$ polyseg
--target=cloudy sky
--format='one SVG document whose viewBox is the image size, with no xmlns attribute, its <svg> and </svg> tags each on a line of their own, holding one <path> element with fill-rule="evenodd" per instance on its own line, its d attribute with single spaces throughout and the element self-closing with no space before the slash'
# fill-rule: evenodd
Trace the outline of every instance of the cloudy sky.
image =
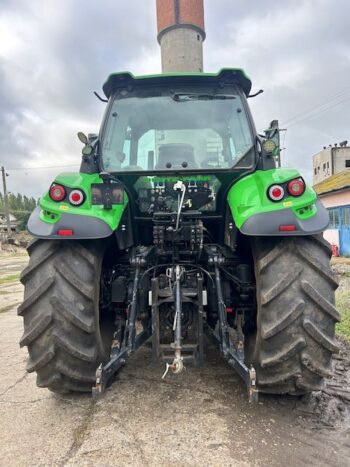
<svg viewBox="0 0 350 467">
<path fill-rule="evenodd" d="M 39 196 L 48 186 L 56 173 L 79 168 L 81 146 L 76 137 L 77 131 L 94 132 L 98 130 L 105 104 L 98 101 L 92 93 L 95 89 L 101 93 L 101 86 L 110 72 L 129 70 L 136 74 L 160 72 L 160 51 L 156 39 L 156 23 L 155 0 L 0 0 L 0 165 L 5 165 L 9 174 L 8 187 L 9 191 Z M 205 0 L 205 15 L 207 38 L 205 45 L 205 71 L 216 71 L 223 67 L 243 67 L 253 81 L 253 90 L 264 89 L 265 93 L 250 101 L 258 129 L 263 129 L 273 119 L 278 118 L 282 126 L 288 129 L 283 138 L 283 165 L 297 167 L 310 181 L 312 170 L 311 156 L 324 146 L 350 138 L 350 2 L 346 0 Z M 56 168 L 37 168 L 63 165 L 68 167 Z"/>
</svg>

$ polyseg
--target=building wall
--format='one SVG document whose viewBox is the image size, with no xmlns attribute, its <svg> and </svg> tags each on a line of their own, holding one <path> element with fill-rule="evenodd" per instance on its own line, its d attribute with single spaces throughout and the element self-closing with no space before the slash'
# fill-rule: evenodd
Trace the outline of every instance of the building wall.
<svg viewBox="0 0 350 467">
<path fill-rule="evenodd" d="M 158 33 L 167 28 L 176 24 L 193 24 L 204 31 L 205 27 L 204 22 L 204 0 L 157 0 L 157 21 Z"/>
<path fill-rule="evenodd" d="M 350 189 L 346 189 L 339 192 L 320 195 L 320 199 L 329 212 L 330 220 L 329 228 L 324 233 L 324 238 L 332 244 L 330 245 L 336 245 L 338 248 L 340 256 L 350 256 Z"/>
<path fill-rule="evenodd" d="M 332 148 L 326 148 L 326 149 L 318 153 L 313 156 L 313 183 L 314 185 L 322 181 L 326 178 L 332 175 Z"/>
<path fill-rule="evenodd" d="M 179 4 L 180 20 L 181 23 L 192 23 L 198 26 L 204 31 L 205 27 L 204 20 L 204 0 L 179 0 Z"/>
<path fill-rule="evenodd" d="M 350 205 L 350 189 L 348 189 L 340 192 L 330 193 L 323 195 L 319 195 L 319 197 L 322 202 L 326 208 L 336 207 L 341 206 Z"/>
<path fill-rule="evenodd" d="M 320 152 L 313 156 L 313 183 L 314 185 L 324 180 L 330 176 L 338 173 L 344 170 L 345 168 L 350 167 L 350 147 L 346 146 L 347 147 L 328 147 Z"/>
<path fill-rule="evenodd" d="M 175 4 L 174 0 L 157 0 L 157 21 L 158 33 L 167 28 L 171 26 L 176 22 L 175 17 L 176 17 L 175 10 Z"/>
<path fill-rule="evenodd" d="M 199 72 L 203 72 L 203 49 L 202 44 L 203 40 L 201 35 L 196 30 L 188 28 L 171 29 L 165 33 L 161 40 L 161 46 L 162 68 L 163 72 L 189 72 L 187 71 Z"/>
<path fill-rule="evenodd" d="M 337 148 L 333 148 L 333 154 L 334 170 L 334 174 L 338 173 L 346 168 L 350 167 L 350 147 L 335 147 Z"/>
<path fill-rule="evenodd" d="M 204 11 L 204 0 L 157 0 L 157 16 L 158 40 L 161 46 L 162 68 L 162 72 L 203 72 L 203 42 L 205 38 Z"/>
</svg>

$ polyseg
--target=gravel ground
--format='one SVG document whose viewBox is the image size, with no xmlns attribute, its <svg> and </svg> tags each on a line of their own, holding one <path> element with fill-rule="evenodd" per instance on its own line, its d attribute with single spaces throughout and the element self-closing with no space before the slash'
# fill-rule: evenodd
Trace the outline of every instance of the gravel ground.
<svg viewBox="0 0 350 467">
<path fill-rule="evenodd" d="M 130 359 L 116 381 L 107 391 L 103 399 L 94 404 L 89 396 L 58 396 L 44 389 L 37 388 L 34 375 L 25 373 L 26 349 L 19 349 L 18 342 L 22 332 L 22 321 L 16 314 L 16 307 L 22 298 L 22 287 L 15 278 L 26 262 L 26 256 L 2 254 L 0 258 L 0 282 L 5 276 L 12 280 L 0 283 L 0 361 L 3 369 L 0 381 L 0 464 L 8 466 L 182 466 L 279 466 L 283 465 L 348 466 L 350 453 L 350 347 L 342 340 L 342 350 L 336 359 L 334 376 L 327 384 L 325 390 L 303 398 L 262 396 L 258 405 L 248 404 L 244 387 L 240 380 L 221 358 L 215 348 L 208 346 L 206 363 L 201 367 L 189 368 L 180 376 L 170 375 L 166 381 L 161 380 L 163 366 L 151 367 L 150 348 L 143 348 Z M 334 265 L 341 278 L 341 290 L 350 291 L 350 264 Z"/>
</svg>

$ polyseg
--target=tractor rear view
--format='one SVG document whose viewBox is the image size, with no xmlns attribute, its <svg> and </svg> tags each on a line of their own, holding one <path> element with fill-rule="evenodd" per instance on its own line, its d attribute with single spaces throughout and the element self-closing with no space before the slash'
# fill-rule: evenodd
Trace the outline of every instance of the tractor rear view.
<svg viewBox="0 0 350 467">
<path fill-rule="evenodd" d="M 223 357 L 245 382 L 250 400 L 256 400 L 258 392 L 281 394 L 300 394 L 320 389 L 324 378 L 331 374 L 331 356 L 337 349 L 333 331 L 340 316 L 334 306 L 334 292 L 337 285 L 330 267 L 331 250 L 320 234 L 328 225 L 328 213 L 296 169 L 276 168 L 278 152 L 278 127 L 269 128 L 265 138 L 257 135 L 247 102 L 252 84 L 241 69 L 224 69 L 219 74 L 189 73 L 135 77 L 128 73 L 112 74 L 103 87 L 108 103 L 99 135 L 78 135 L 84 144 L 80 173 L 61 173 L 54 180 L 29 220 L 28 229 L 35 238 L 29 249 L 30 263 L 21 276 L 25 288 L 24 301 L 17 312 L 24 318 L 24 333 L 20 343 L 29 350 L 28 370 L 37 372 L 37 385 L 56 392 L 91 391 L 98 397 L 134 351 L 147 341 L 151 341 L 153 360 L 164 362 L 164 378 L 205 359 L 206 334 L 216 342 Z"/>
</svg>

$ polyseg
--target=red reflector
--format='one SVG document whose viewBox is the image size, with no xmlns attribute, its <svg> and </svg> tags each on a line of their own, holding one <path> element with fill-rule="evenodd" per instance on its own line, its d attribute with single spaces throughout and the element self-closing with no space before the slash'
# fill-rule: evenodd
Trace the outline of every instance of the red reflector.
<svg viewBox="0 0 350 467">
<path fill-rule="evenodd" d="M 70 236 L 74 235 L 74 231 L 71 229 L 62 229 L 58 230 L 57 234 L 61 236 Z"/>
<path fill-rule="evenodd" d="M 79 202 L 81 198 L 81 195 L 77 193 L 73 193 L 71 197 L 72 201 Z"/>
<path fill-rule="evenodd" d="M 279 188 L 274 188 L 271 193 L 274 198 L 279 198 L 282 194 L 282 190 Z"/>
<path fill-rule="evenodd" d="M 85 198 L 84 194 L 81 190 L 77 189 L 76 189 L 72 191 L 71 192 L 69 195 L 69 201 L 72 205 L 77 206 L 79 206 L 84 202 Z"/>
<path fill-rule="evenodd" d="M 279 201 L 283 199 L 285 193 L 283 187 L 279 185 L 273 185 L 269 187 L 268 191 L 268 195 L 271 200 L 277 202 L 275 201 Z"/>
<path fill-rule="evenodd" d="M 226 307 L 226 312 L 229 314 L 233 313 L 233 308 L 231 307 Z"/>
<path fill-rule="evenodd" d="M 284 232 L 294 231 L 296 230 L 296 226 L 294 225 L 280 225 L 279 227 L 279 231 Z"/>
</svg>

